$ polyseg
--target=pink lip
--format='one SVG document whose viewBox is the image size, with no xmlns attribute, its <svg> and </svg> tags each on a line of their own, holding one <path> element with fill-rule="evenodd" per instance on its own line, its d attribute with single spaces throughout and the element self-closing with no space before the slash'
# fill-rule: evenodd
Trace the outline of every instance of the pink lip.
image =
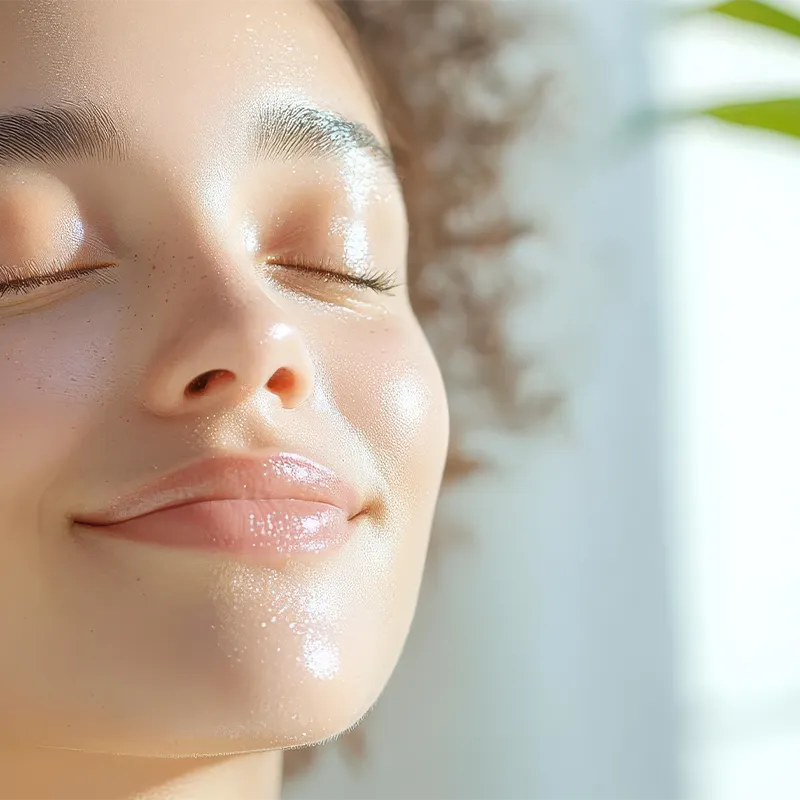
<svg viewBox="0 0 800 800">
<path fill-rule="evenodd" d="M 75 519 L 76 525 L 97 533 L 164 545 L 252 555 L 269 563 L 278 563 L 295 554 L 318 553 L 342 543 L 350 531 L 349 522 L 361 512 L 363 505 L 356 490 L 327 468 L 298 455 L 280 453 L 261 459 L 222 456 L 202 461 L 164 477 L 138 491 L 119 499 L 103 512 L 87 514 Z"/>
</svg>

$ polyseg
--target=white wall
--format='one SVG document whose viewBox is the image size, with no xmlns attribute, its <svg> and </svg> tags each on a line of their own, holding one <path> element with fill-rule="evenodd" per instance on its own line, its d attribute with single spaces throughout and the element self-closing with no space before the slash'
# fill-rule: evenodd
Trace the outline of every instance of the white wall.
<svg viewBox="0 0 800 800">
<path fill-rule="evenodd" d="M 684 757 L 692 797 L 702 800 L 735 800 L 759 797 L 781 800 L 800 797 L 800 504 L 796 461 L 800 446 L 800 381 L 796 365 L 800 332 L 800 280 L 797 235 L 800 206 L 800 143 L 701 121 L 672 132 L 663 142 L 661 165 L 665 278 L 672 416 L 671 496 L 678 558 L 675 583 L 681 633 L 683 700 L 689 719 Z M 657 50 L 661 95 L 666 104 L 800 93 L 800 42 L 720 20 L 688 24 L 664 33 Z M 782 6 L 800 12 L 799 0 L 782 0 Z"/>
<path fill-rule="evenodd" d="M 381 702 L 367 722 L 370 754 L 360 771 L 351 771 L 334 748 L 326 748 L 315 770 L 286 788 L 286 798 L 492 798 L 676 800 L 679 793 L 671 631 L 660 480 L 661 352 L 655 235 L 653 160 L 647 150 L 597 169 L 612 123 L 649 96 L 646 21 L 639 3 L 585 1 L 555 4 L 555 22 L 520 56 L 539 68 L 555 66 L 561 89 L 540 133 L 530 139 L 511 167 L 510 191 L 546 222 L 546 235 L 520 251 L 520 265 L 548 280 L 548 295 L 533 301 L 515 323 L 521 340 L 551 343 L 556 365 L 573 384 L 574 414 L 569 430 L 516 440 L 488 439 L 488 446 L 505 461 L 504 471 L 453 494 L 442 505 L 442 515 L 471 522 L 475 542 L 453 550 L 424 592 L 406 652 Z M 577 30 L 559 27 L 574 16 Z"/>
</svg>

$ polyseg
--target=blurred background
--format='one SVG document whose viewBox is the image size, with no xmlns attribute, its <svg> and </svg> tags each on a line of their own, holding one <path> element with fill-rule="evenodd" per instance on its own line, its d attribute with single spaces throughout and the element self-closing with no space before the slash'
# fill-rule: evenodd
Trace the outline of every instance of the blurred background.
<svg viewBox="0 0 800 800">
<path fill-rule="evenodd" d="M 530 23 L 525 43 L 505 55 L 509 69 L 553 75 L 537 125 L 508 158 L 508 195 L 516 206 L 546 223 L 514 252 L 515 265 L 539 287 L 509 323 L 518 346 L 550 352 L 550 373 L 569 389 L 569 410 L 560 421 L 514 438 L 475 428 L 475 443 L 501 465 L 450 491 L 441 500 L 439 521 L 470 532 L 449 546 L 426 576 L 417 617 L 401 662 L 383 697 L 364 723 L 365 757 L 349 760 L 341 747 L 326 745 L 310 771 L 288 782 L 283 795 L 293 800 L 342 799 L 742 800 L 800 798 L 800 515 L 793 465 L 800 450 L 800 380 L 795 364 L 800 338 L 800 284 L 795 230 L 800 216 L 800 139 L 752 128 L 800 126 L 788 105 L 741 108 L 742 101 L 800 96 L 800 31 L 753 2 L 724 3 L 714 14 L 680 14 L 699 4 L 667 0 L 517 0 L 498 5 Z M 788 33 L 733 18 L 755 13 Z M 780 7 L 800 16 L 800 0 L 780 0 Z M 668 116 L 653 136 L 654 108 Z"/>
</svg>

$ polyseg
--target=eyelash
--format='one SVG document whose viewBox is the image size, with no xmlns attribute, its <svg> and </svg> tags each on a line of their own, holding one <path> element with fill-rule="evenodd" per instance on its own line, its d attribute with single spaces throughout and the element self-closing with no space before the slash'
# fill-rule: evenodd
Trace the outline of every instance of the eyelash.
<svg viewBox="0 0 800 800">
<path fill-rule="evenodd" d="M 278 268 L 282 267 L 295 272 L 316 276 L 325 281 L 332 281 L 370 289 L 378 293 L 390 294 L 401 285 L 393 281 L 392 273 L 378 271 L 370 268 L 360 275 L 356 275 L 342 272 L 340 266 L 335 260 L 330 258 L 320 262 L 314 263 L 297 256 L 288 256 L 273 260 L 269 258 L 265 264 Z"/>
<path fill-rule="evenodd" d="M 330 259 L 322 263 L 311 263 L 295 256 L 265 262 L 276 269 L 281 267 L 314 276 L 326 281 L 333 281 L 344 284 L 372 290 L 378 293 L 389 294 L 401 284 L 394 283 L 391 273 L 368 270 L 362 275 L 354 275 L 342 272 L 334 260 Z M 9 295 L 24 295 L 31 289 L 72 279 L 87 274 L 94 274 L 104 283 L 111 283 L 111 277 L 102 273 L 111 269 L 115 265 L 98 265 L 94 266 L 55 271 L 44 275 L 0 281 L 0 298 Z"/>
<path fill-rule="evenodd" d="M 113 265 L 97 265 L 97 266 L 60 270 L 38 276 L 33 276 L 25 278 L 16 278 L 6 281 L 0 281 L 0 297 L 8 295 L 24 295 L 30 290 L 43 286 L 68 280 L 87 274 L 96 274 L 98 278 L 102 278 L 101 283 L 110 282 L 110 276 L 103 275 L 103 271 L 111 269 Z"/>
</svg>

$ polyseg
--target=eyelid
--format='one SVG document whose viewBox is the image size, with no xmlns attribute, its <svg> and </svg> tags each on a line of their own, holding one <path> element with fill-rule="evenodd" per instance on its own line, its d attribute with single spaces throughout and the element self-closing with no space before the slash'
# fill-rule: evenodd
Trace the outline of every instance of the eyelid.
<svg viewBox="0 0 800 800">
<path fill-rule="evenodd" d="M 106 243 L 103 237 L 76 218 L 71 221 L 72 233 L 59 244 L 53 243 L 47 248 L 49 252 L 47 256 L 40 258 L 29 258 L 17 263 L 0 264 L 0 280 L 5 281 L 48 278 L 54 275 L 88 267 L 100 268 L 118 263 L 115 255 Z"/>
</svg>

